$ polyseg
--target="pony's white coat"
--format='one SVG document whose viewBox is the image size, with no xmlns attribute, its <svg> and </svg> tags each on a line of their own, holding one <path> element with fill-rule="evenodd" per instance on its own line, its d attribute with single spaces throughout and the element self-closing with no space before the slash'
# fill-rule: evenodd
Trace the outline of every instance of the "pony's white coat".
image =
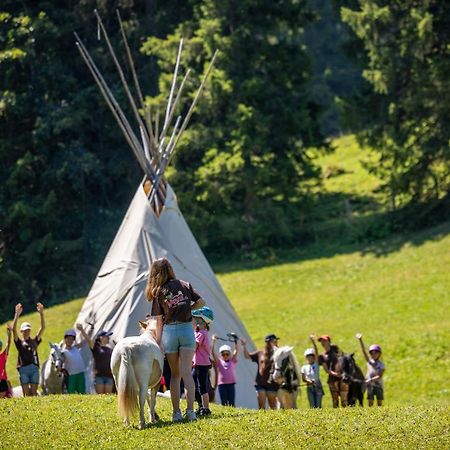
<svg viewBox="0 0 450 450">
<path fill-rule="evenodd" d="M 62 357 L 61 348 L 56 344 L 50 343 L 50 353 L 48 359 L 42 364 L 40 376 L 40 383 L 42 391 L 42 395 L 57 394 L 61 394 L 63 391 L 63 377 L 61 372 L 62 366 Z"/>
<path fill-rule="evenodd" d="M 111 368 L 116 384 L 118 395 L 118 414 L 124 418 L 125 423 L 128 427 L 131 416 L 139 409 L 140 415 L 139 428 L 145 428 L 144 406 L 146 399 L 149 405 L 150 423 L 156 423 L 155 407 L 156 403 L 156 394 L 163 371 L 163 355 L 154 338 L 155 322 L 150 323 L 140 323 L 144 330 L 141 335 L 123 338 L 114 347 L 111 358 Z M 150 387 L 151 394 L 149 399 L 148 391 Z"/>
<path fill-rule="evenodd" d="M 297 409 L 297 401 L 299 384 L 301 379 L 301 372 L 300 367 L 292 346 L 282 346 L 275 350 L 272 357 L 274 364 L 275 371 L 274 372 L 274 381 L 280 384 L 284 381 L 280 370 L 283 360 L 288 357 L 289 361 L 288 365 L 295 373 L 297 377 L 297 384 L 296 389 L 292 390 L 292 392 L 282 388 L 279 389 L 277 394 L 282 409 Z"/>
</svg>

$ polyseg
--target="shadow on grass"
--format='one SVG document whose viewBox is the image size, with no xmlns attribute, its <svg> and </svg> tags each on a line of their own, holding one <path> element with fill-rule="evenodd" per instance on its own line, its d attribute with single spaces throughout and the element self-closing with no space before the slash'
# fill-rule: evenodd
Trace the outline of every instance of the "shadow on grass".
<svg viewBox="0 0 450 450">
<path fill-rule="evenodd" d="M 326 233 L 326 226 L 317 232 L 317 239 L 313 239 L 309 242 L 295 244 L 287 248 L 268 249 L 264 255 L 253 254 L 251 259 L 232 257 L 227 260 L 223 257 L 212 263 L 215 273 L 226 273 L 244 270 L 251 270 L 283 264 L 331 257 L 358 252 L 362 255 L 373 255 L 381 258 L 398 251 L 406 245 L 418 247 L 427 242 L 441 240 L 450 234 L 450 220 L 441 224 L 419 231 L 406 231 L 402 233 L 398 232 L 392 234 L 385 238 L 371 239 L 364 238 L 359 241 L 356 237 L 355 242 L 330 239 L 330 235 L 336 234 L 336 229 L 321 238 L 322 233 Z M 343 225 L 358 229 L 358 220 L 364 221 L 368 218 L 362 218 L 356 220 L 353 224 Z M 381 214 L 376 217 L 376 223 L 382 222 L 383 218 L 388 219 L 386 214 Z M 346 234 L 343 230 L 340 237 Z M 341 222 L 338 226 L 343 226 Z"/>
</svg>

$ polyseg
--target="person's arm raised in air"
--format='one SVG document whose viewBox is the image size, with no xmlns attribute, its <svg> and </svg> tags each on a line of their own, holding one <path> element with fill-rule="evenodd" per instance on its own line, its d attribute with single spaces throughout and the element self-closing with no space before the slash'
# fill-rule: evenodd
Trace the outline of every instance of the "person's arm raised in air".
<svg viewBox="0 0 450 450">
<path fill-rule="evenodd" d="M 15 313 L 12 328 L 14 341 L 16 341 L 18 340 L 17 329 L 17 325 L 18 319 L 22 313 L 23 311 L 23 307 L 21 303 L 17 303 L 15 307 Z"/>
<path fill-rule="evenodd" d="M 8 322 L 7 327 L 7 342 L 5 350 L 6 351 L 6 355 L 9 355 L 9 352 L 11 341 L 12 328 L 10 324 Z"/>
<path fill-rule="evenodd" d="M 36 305 L 36 308 L 39 313 L 40 317 L 40 327 L 36 336 L 37 339 L 41 340 L 42 338 L 43 333 L 45 329 L 44 309 L 44 305 L 42 303 L 38 302 Z"/>
<path fill-rule="evenodd" d="M 240 341 L 243 349 L 243 353 L 245 358 L 247 359 L 251 359 L 251 356 L 246 346 L 246 341 L 245 339 L 241 339 Z"/>
<path fill-rule="evenodd" d="M 362 335 L 361 333 L 357 333 L 356 336 L 357 339 L 359 340 L 362 351 L 367 362 L 370 363 L 371 358 L 370 357 L 367 352 L 365 346 L 363 342 Z"/>
<path fill-rule="evenodd" d="M 214 333 L 212 336 L 212 340 L 211 353 L 212 359 L 215 363 L 216 359 L 217 361 L 216 346 L 217 337 Z"/>
<path fill-rule="evenodd" d="M 315 362 L 318 362 L 319 356 L 318 348 L 317 345 L 314 333 L 309 336 L 315 352 Z"/>
<path fill-rule="evenodd" d="M 91 338 L 86 332 L 83 327 L 82 324 L 78 323 L 75 326 L 80 332 L 83 337 L 91 350 L 94 348 L 94 342 Z"/>
<path fill-rule="evenodd" d="M 239 342 L 240 341 L 236 340 L 234 342 L 234 349 L 232 358 L 236 364 L 238 360 L 239 351 L 240 352 Z"/>
</svg>

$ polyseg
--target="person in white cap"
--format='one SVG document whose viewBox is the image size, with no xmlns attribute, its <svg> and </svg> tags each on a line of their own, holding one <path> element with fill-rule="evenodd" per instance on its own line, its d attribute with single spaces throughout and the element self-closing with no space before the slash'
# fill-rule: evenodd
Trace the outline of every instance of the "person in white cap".
<svg viewBox="0 0 450 450">
<path fill-rule="evenodd" d="M 324 392 L 320 378 L 318 359 L 318 351 L 314 335 L 310 335 L 310 339 L 314 348 L 308 348 L 304 353 L 307 363 L 301 367 L 302 379 L 307 385 L 307 390 L 308 400 L 311 408 L 322 408 L 322 399 Z"/>
<path fill-rule="evenodd" d="M 72 394 L 77 393 L 82 394 L 86 394 L 85 381 L 85 364 L 79 349 L 82 344 L 75 344 L 76 334 L 75 329 L 67 329 L 64 334 L 64 347 L 62 351 L 63 363 L 63 368 L 67 374 L 67 393 Z"/>
<path fill-rule="evenodd" d="M 31 338 L 31 324 L 28 322 L 23 322 L 20 327 L 22 338 L 17 335 L 17 323 L 19 318 L 23 311 L 22 303 L 18 303 L 15 308 L 15 314 L 12 328 L 14 341 L 16 347 L 18 351 L 18 359 L 17 368 L 19 372 L 19 376 L 22 389 L 24 396 L 36 396 L 39 382 L 39 361 L 37 349 L 42 340 L 42 336 L 45 328 L 44 311 L 44 307 L 42 303 L 37 303 L 36 308 L 40 316 L 40 328 L 34 338 Z"/>
<path fill-rule="evenodd" d="M 234 342 L 234 349 L 233 353 L 230 346 L 226 344 L 221 346 L 219 349 L 220 356 L 218 357 L 215 350 L 216 346 L 217 336 L 213 334 L 212 339 L 212 358 L 216 366 L 218 375 L 217 379 L 217 383 L 221 400 L 221 404 L 224 406 L 235 406 L 235 395 L 236 373 L 235 367 L 238 361 L 239 347 L 237 339 Z"/>
</svg>

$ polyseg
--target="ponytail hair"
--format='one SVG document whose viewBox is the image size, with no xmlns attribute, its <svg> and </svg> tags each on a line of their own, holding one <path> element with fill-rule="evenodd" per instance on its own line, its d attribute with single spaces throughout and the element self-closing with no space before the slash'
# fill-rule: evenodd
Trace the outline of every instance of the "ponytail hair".
<svg viewBox="0 0 450 450">
<path fill-rule="evenodd" d="M 260 372 L 261 376 L 263 374 L 265 369 L 272 364 L 273 348 L 270 340 L 265 344 L 264 353 L 264 357 L 263 361 L 261 365 Z"/>
<path fill-rule="evenodd" d="M 149 276 L 145 292 L 146 297 L 148 301 L 152 301 L 156 299 L 162 286 L 163 286 L 169 281 L 175 279 L 175 275 L 172 267 L 169 261 L 165 257 L 154 261 L 151 267 Z"/>
</svg>

